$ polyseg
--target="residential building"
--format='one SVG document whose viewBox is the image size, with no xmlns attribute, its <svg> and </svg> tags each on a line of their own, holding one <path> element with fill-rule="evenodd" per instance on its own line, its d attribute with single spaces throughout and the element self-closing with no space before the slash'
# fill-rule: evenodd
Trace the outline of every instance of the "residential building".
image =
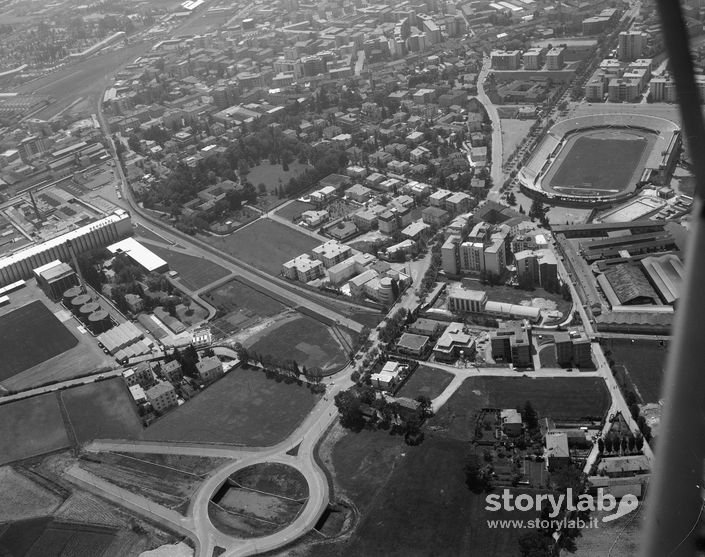
<svg viewBox="0 0 705 557">
<path fill-rule="evenodd" d="M 434 206 L 425 208 L 422 212 L 422 218 L 423 222 L 431 226 L 434 226 L 439 228 L 447 224 L 450 220 L 450 216 L 447 211 Z"/>
<path fill-rule="evenodd" d="M 169 409 L 178 405 L 178 402 L 175 390 L 171 383 L 162 381 L 145 391 L 145 394 L 147 399 L 157 413 L 162 413 Z"/>
<path fill-rule="evenodd" d="M 517 278 L 521 284 L 529 284 L 547 289 L 557 289 L 558 281 L 557 261 L 554 253 L 548 249 L 543 249 L 539 250 L 524 250 L 514 254 L 515 264 L 517 272 Z"/>
<path fill-rule="evenodd" d="M 460 314 L 465 313 L 483 313 L 488 299 L 486 292 L 477 290 L 466 289 L 462 285 L 454 284 L 449 287 L 447 301 L 449 311 Z"/>
<path fill-rule="evenodd" d="M 456 361 L 459 357 L 468 358 L 474 358 L 475 352 L 475 339 L 469 332 L 467 328 L 463 323 L 455 322 L 451 322 L 447 327 L 436 343 L 433 349 L 433 353 L 436 360 L 447 361 Z"/>
<path fill-rule="evenodd" d="M 541 69 L 544 63 L 544 58 L 545 48 L 535 47 L 531 48 L 524 52 L 523 57 L 524 70 L 537 70 Z"/>
<path fill-rule="evenodd" d="M 371 380 L 372 386 L 381 390 L 392 391 L 395 389 L 399 382 L 401 373 L 405 370 L 405 366 L 395 361 L 389 361 L 385 363 L 380 372 L 371 374 L 370 378 Z"/>
<path fill-rule="evenodd" d="M 396 345 L 397 351 L 415 356 L 422 356 L 427 350 L 430 341 L 428 336 L 404 332 L 401 336 Z"/>
<path fill-rule="evenodd" d="M 174 383 L 178 383 L 182 380 L 183 376 L 181 365 L 178 361 L 172 360 L 161 365 L 161 373 L 168 382 Z"/>
<path fill-rule="evenodd" d="M 318 260 L 322 262 L 325 267 L 328 268 L 342 261 L 351 255 L 351 249 L 350 247 L 335 240 L 330 240 L 312 249 L 312 253 Z"/>
<path fill-rule="evenodd" d="M 306 283 L 321 277 L 325 276 L 325 272 L 323 263 L 317 259 L 313 259 L 309 254 L 303 254 L 294 259 L 284 263 L 282 267 L 282 274 L 287 278 L 294 280 L 298 280 Z"/>
<path fill-rule="evenodd" d="M 546 70 L 559 70 L 563 69 L 564 63 L 564 56 L 565 48 L 561 47 L 552 47 L 546 55 Z"/>
<path fill-rule="evenodd" d="M 210 383 L 223 376 L 224 372 L 222 362 L 215 356 L 208 357 L 202 358 L 196 365 L 199 377 L 203 383 Z"/>
<path fill-rule="evenodd" d="M 521 60 L 521 52 L 517 50 L 508 51 L 504 50 L 493 50 L 490 55 L 491 61 L 491 68 L 495 70 L 515 70 L 519 69 Z"/>
<path fill-rule="evenodd" d="M 621 31 L 618 37 L 617 57 L 621 61 L 629 61 L 641 58 L 646 48 L 648 36 L 645 32 L 637 30 Z"/>
<path fill-rule="evenodd" d="M 517 437 L 522 434 L 523 427 L 523 423 L 521 415 L 519 411 L 515 409 L 502 409 L 500 412 L 500 417 L 504 434 L 510 437 Z"/>
<path fill-rule="evenodd" d="M 528 367 L 532 365 L 532 355 L 531 330 L 529 326 L 514 325 L 501 327 L 500 329 L 491 333 L 490 338 L 492 356 L 495 361 L 502 362 L 511 363 L 516 367 Z"/>
</svg>

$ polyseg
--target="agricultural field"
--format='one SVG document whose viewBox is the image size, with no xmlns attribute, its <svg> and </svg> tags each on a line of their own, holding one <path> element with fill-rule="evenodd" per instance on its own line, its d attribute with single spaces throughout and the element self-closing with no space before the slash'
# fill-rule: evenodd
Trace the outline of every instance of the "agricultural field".
<svg viewBox="0 0 705 557">
<path fill-rule="evenodd" d="M 309 413 L 318 398 L 305 387 L 267 378 L 263 371 L 238 368 L 231 371 L 215 384 L 210 386 L 184 405 L 172 411 L 146 429 L 143 436 L 146 440 L 203 443 L 217 443 L 254 446 L 270 446 L 286 438 Z"/>
<path fill-rule="evenodd" d="M 209 514 L 216 527 L 229 534 L 241 537 L 258 537 L 273 533 L 289 525 L 295 518 L 308 498 L 308 486 L 305 479 L 296 469 L 282 464 L 271 463 L 252 466 L 239 471 L 232 475 L 228 484 L 222 487 L 210 503 Z"/>
<path fill-rule="evenodd" d="M 57 494 L 46 489 L 21 474 L 9 466 L 1 466 L 0 471 L 0 486 L 3 496 L 0 500 L 0 523 L 49 515 L 60 506 L 63 501 Z"/>
<path fill-rule="evenodd" d="M 227 459 L 210 459 L 206 458 L 164 455 L 145 455 L 151 458 L 145 458 L 140 454 L 133 455 L 111 453 L 87 454 L 80 461 L 80 467 L 105 480 L 129 491 L 143 496 L 165 507 L 185 513 L 191 497 L 210 471 L 227 461 Z"/>
<path fill-rule="evenodd" d="M 4 315 L 0 316 L 0 352 L 3 356 L 0 368 L 0 381 L 4 380 L 71 349 L 78 344 L 78 340 L 52 313 L 41 301 L 35 301 Z"/>
<path fill-rule="evenodd" d="M 230 271 L 212 261 L 202 258 L 192 256 L 171 250 L 167 248 L 149 243 L 144 243 L 148 248 L 164 260 L 168 262 L 170 269 L 178 272 L 179 276 L 178 280 L 191 290 L 198 290 L 212 283 L 229 275 Z"/>
<path fill-rule="evenodd" d="M 308 316 L 300 316 L 290 320 L 284 321 L 267 330 L 265 335 L 253 342 L 249 340 L 246 347 L 251 351 L 259 354 L 272 356 L 280 360 L 294 359 L 299 366 L 314 367 L 320 368 L 325 374 L 330 373 L 345 365 L 348 360 L 348 349 L 333 333 L 331 328 Z"/>
<path fill-rule="evenodd" d="M 49 517 L 14 522 L 0 533 L 0 545 L 7 554 L 19 557 L 30 556 L 52 557 L 75 556 L 82 556 L 101 557 L 106 554 L 116 535 L 116 531 L 109 527 L 56 521 Z"/>
<path fill-rule="evenodd" d="M 323 242 L 311 237 L 288 226 L 272 220 L 260 219 L 226 237 L 209 237 L 206 241 L 218 249 L 225 252 L 246 263 L 273 275 L 279 275 L 283 263 L 310 250 Z"/>
<path fill-rule="evenodd" d="M 63 422 L 60 408 L 56 393 L 48 393 L 42 395 L 15 402 L 0 405 L 0 465 L 66 448 L 71 445 Z"/>
<path fill-rule="evenodd" d="M 80 443 L 88 442 L 97 439 L 138 439 L 142 435 L 143 427 L 131 396 L 122 378 L 115 378 L 69 389 L 59 393 L 67 413 L 73 432 Z"/>
<path fill-rule="evenodd" d="M 603 346 L 606 352 L 611 352 L 610 356 L 617 366 L 623 366 L 634 391 L 643 403 L 655 403 L 659 401 L 662 395 L 661 390 L 667 359 L 668 343 L 659 341 L 620 339 L 609 339 Z"/>
<path fill-rule="evenodd" d="M 421 365 L 416 370 L 397 393 L 398 397 L 406 397 L 414 399 L 419 396 L 423 395 L 433 399 L 440 395 L 450 383 L 453 379 L 453 375 L 442 370 L 428 367 Z"/>
</svg>

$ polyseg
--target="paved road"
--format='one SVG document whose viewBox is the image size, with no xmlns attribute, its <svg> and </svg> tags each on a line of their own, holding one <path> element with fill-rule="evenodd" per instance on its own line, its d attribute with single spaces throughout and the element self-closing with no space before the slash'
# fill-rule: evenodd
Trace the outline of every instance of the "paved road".
<svg viewBox="0 0 705 557">
<path fill-rule="evenodd" d="M 122 376 L 122 368 L 119 369 L 100 372 L 82 377 L 63 381 L 42 387 L 39 387 L 23 391 L 19 393 L 0 397 L 0 405 L 23 399 L 64 389 L 94 382 L 100 379 L 106 378 L 118 377 Z"/>
<path fill-rule="evenodd" d="M 489 73 L 490 67 L 490 60 L 489 56 L 485 55 L 482 68 L 478 76 L 477 83 L 477 99 L 484 105 L 492 124 L 492 139 L 491 168 L 490 175 L 493 181 L 493 186 L 489 192 L 487 198 L 494 201 L 499 201 L 499 191 L 505 180 L 504 174 L 502 169 L 503 161 L 503 151 L 501 121 L 497 109 L 487 95 L 484 89 L 484 82 Z"/>
</svg>

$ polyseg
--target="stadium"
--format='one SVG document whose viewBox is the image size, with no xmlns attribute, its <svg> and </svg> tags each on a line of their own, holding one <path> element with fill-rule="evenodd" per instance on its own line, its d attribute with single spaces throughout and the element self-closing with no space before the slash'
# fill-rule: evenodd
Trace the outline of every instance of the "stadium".
<svg viewBox="0 0 705 557">
<path fill-rule="evenodd" d="M 572 118 L 557 123 L 550 128 L 527 163 L 517 175 L 522 192 L 531 197 L 540 197 L 552 204 L 604 205 L 625 199 L 632 195 L 638 186 L 645 183 L 667 184 L 677 161 L 681 141 L 680 128 L 670 120 L 654 116 L 635 114 L 604 114 Z"/>
</svg>

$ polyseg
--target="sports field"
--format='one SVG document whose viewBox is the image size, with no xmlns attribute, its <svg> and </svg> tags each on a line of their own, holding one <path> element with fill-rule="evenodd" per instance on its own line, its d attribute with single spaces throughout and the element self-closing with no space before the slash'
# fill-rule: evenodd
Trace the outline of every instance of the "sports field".
<svg viewBox="0 0 705 557">
<path fill-rule="evenodd" d="M 276 276 L 280 273 L 282 264 L 310 250 L 323 242 L 278 222 L 266 219 L 260 219 L 249 225 L 224 238 L 210 237 L 206 240 L 213 246 L 253 266 Z"/>
<path fill-rule="evenodd" d="M 149 440 L 203 443 L 217 443 L 256 446 L 270 446 L 286 438 L 312 409 L 318 397 L 304 387 L 268 379 L 262 371 L 238 368 L 231 371 L 223 378 L 180 407 L 172 411 L 145 430 L 144 438 Z"/>
<path fill-rule="evenodd" d="M 77 387 L 59 393 L 68 414 L 72 429 L 80 443 L 88 442 L 95 439 L 132 439 L 139 438 L 142 433 L 142 424 L 136 410 L 135 405 L 124 382 L 120 377 Z"/>
<path fill-rule="evenodd" d="M 309 368 L 317 367 L 322 369 L 324 373 L 332 372 L 344 365 L 347 361 L 347 350 L 333 334 L 330 328 L 308 316 L 302 316 L 282 323 L 274 328 L 263 337 L 246 347 L 251 351 L 264 355 L 271 355 L 280 360 L 293 359 L 300 365 Z"/>
<path fill-rule="evenodd" d="M 544 179 L 542 184 L 559 192 L 570 190 L 570 193 L 587 195 L 595 193 L 617 193 L 635 184 L 655 140 L 652 135 L 645 132 L 616 130 L 597 130 L 579 134 L 569 137 L 566 144 Z"/>
<path fill-rule="evenodd" d="M 17 309 L 0 317 L 0 353 L 2 357 L 0 361 L 0 382 L 66 351 L 77 345 L 78 341 L 51 312 L 41 301 L 35 301 Z"/>
<path fill-rule="evenodd" d="M 63 422 L 56 393 L 48 393 L 43 395 L 26 399 L 16 402 L 0 405 L 0 465 L 11 462 L 69 447 L 70 443 Z"/>
</svg>

